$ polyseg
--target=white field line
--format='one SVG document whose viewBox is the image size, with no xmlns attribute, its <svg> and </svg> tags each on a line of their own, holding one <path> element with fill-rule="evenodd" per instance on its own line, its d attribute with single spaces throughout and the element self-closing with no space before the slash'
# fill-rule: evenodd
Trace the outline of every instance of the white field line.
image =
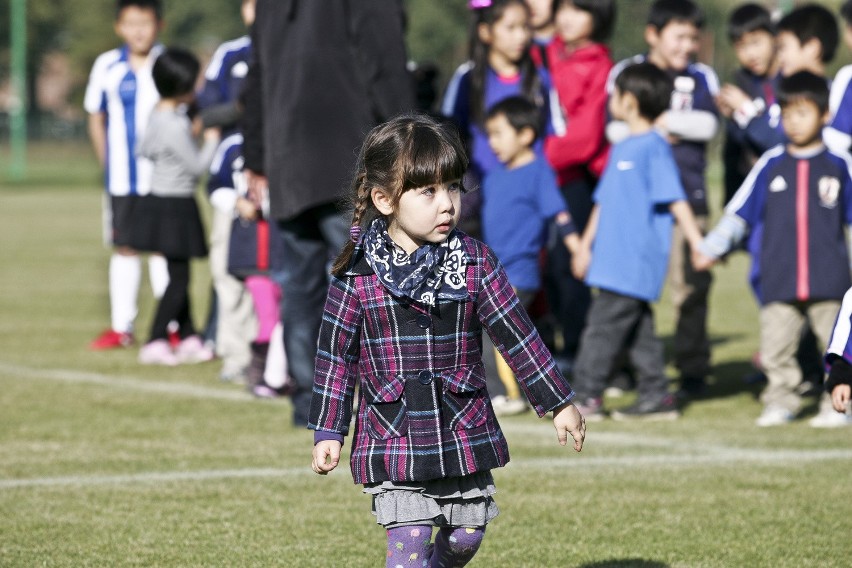
<svg viewBox="0 0 852 568">
<path fill-rule="evenodd" d="M 65 369 L 41 369 L 16 365 L 0 362 L 0 374 L 7 375 L 19 378 L 52 380 L 61 382 L 90 384 L 125 390 L 163 394 L 170 394 L 197 398 L 246 402 L 255 400 L 249 393 L 242 390 L 229 390 L 212 388 L 185 383 L 148 380 L 136 377 L 106 374 Z"/>
<path fill-rule="evenodd" d="M 543 470 L 602 468 L 623 470 L 627 468 L 649 467 L 656 468 L 701 466 L 705 467 L 720 466 L 725 467 L 746 463 L 762 465 L 795 463 L 800 464 L 834 460 L 852 460 L 852 450 L 817 450 L 809 451 L 737 449 L 717 448 L 699 455 L 656 454 L 650 455 L 589 457 L 579 456 L 529 459 L 511 462 L 500 476 L 510 476 L 530 469 Z M 10 479 L 0 479 L 0 491 L 13 489 L 72 486 L 79 487 L 98 487 L 116 485 L 150 484 L 195 481 L 259 478 L 284 478 L 316 475 L 306 466 L 295 468 L 260 468 L 159 472 L 101 476 L 74 476 Z M 351 483 L 346 464 L 342 464 L 332 478 Z"/>
</svg>

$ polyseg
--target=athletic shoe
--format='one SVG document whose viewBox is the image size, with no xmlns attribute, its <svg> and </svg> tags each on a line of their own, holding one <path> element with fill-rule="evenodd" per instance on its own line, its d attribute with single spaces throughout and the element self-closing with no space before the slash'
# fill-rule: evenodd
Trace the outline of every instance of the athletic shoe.
<svg viewBox="0 0 852 568">
<path fill-rule="evenodd" d="M 587 422 L 599 422 L 604 420 L 606 416 L 602 408 L 602 398 L 589 398 L 584 403 L 574 402 L 575 406 Z"/>
<path fill-rule="evenodd" d="M 826 409 L 809 420 L 809 426 L 816 428 L 837 428 L 852 425 L 852 416 L 845 413 L 837 412 L 832 409 Z"/>
<path fill-rule="evenodd" d="M 118 348 L 125 348 L 134 344 L 134 337 L 132 333 L 126 332 L 119 332 L 108 328 L 89 344 L 89 348 L 93 350 L 106 350 Z"/>
<path fill-rule="evenodd" d="M 517 398 L 511 399 L 503 395 L 497 395 L 490 400 L 496 416 L 502 417 L 522 414 L 528 411 L 530 408 L 526 401 L 522 398 Z"/>
<path fill-rule="evenodd" d="M 698 398 L 703 396 L 707 390 L 707 385 L 704 377 L 700 376 L 682 375 L 680 381 L 680 387 L 678 391 L 678 396 L 683 399 Z"/>
<path fill-rule="evenodd" d="M 172 350 L 167 340 L 163 339 L 157 339 L 146 344 L 140 349 L 138 359 L 141 364 L 152 365 L 157 365 L 174 366 L 179 363 L 178 359 Z"/>
<path fill-rule="evenodd" d="M 767 406 L 763 411 L 760 417 L 754 423 L 759 427 L 769 427 L 783 425 L 787 424 L 793 421 L 794 417 L 792 412 L 782 407 L 774 406 Z"/>
<path fill-rule="evenodd" d="M 611 413 L 612 418 L 617 421 L 630 421 L 634 420 L 653 421 L 670 421 L 677 420 L 680 416 L 680 411 L 677 405 L 676 397 L 669 394 L 660 399 L 651 401 L 644 400 L 640 400 L 631 406 Z"/>
<path fill-rule="evenodd" d="M 192 335 L 182 340 L 175 350 L 175 354 L 179 362 L 183 364 L 191 364 L 209 361 L 215 359 L 215 353 L 204 345 L 200 337 L 196 335 Z"/>
</svg>

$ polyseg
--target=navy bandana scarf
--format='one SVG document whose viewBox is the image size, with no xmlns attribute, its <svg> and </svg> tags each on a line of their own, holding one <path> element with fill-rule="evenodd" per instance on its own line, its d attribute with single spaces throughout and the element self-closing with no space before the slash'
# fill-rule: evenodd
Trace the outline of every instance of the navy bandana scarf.
<svg viewBox="0 0 852 568">
<path fill-rule="evenodd" d="M 366 261 L 385 287 L 395 296 L 409 298 L 414 301 L 431 306 L 439 299 L 460 300 L 467 298 L 466 275 L 467 259 L 457 234 L 453 231 L 446 240 L 440 243 L 426 243 L 410 254 L 406 252 L 392 240 L 387 231 L 386 221 L 381 217 L 373 221 L 361 240 L 359 246 L 363 247 Z"/>
</svg>

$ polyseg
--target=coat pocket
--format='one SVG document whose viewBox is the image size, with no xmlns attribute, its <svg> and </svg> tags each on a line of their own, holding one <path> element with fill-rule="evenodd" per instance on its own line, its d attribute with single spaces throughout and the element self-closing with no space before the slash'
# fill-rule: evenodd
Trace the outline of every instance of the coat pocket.
<svg viewBox="0 0 852 568">
<path fill-rule="evenodd" d="M 408 432 L 409 424 L 406 406 L 403 395 L 405 383 L 404 377 L 398 375 L 388 377 L 379 385 L 362 383 L 364 390 L 364 400 L 367 405 L 365 423 L 365 428 L 371 439 L 384 440 L 405 436 Z"/>
<path fill-rule="evenodd" d="M 442 406 L 443 424 L 446 429 L 456 430 L 477 428 L 482 426 L 486 423 L 488 416 L 486 381 L 483 366 L 477 366 L 467 367 L 442 374 L 444 389 L 442 400 Z"/>
</svg>

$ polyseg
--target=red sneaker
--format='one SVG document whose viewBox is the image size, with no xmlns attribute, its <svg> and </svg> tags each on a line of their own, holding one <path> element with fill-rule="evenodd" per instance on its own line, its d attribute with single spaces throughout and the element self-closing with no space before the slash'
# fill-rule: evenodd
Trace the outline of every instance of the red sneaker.
<svg viewBox="0 0 852 568">
<path fill-rule="evenodd" d="M 106 350 L 118 348 L 123 348 L 131 346 L 134 342 L 134 338 L 132 334 L 128 332 L 120 332 L 110 329 L 103 332 L 94 340 L 89 344 L 89 348 L 93 350 Z"/>
</svg>

